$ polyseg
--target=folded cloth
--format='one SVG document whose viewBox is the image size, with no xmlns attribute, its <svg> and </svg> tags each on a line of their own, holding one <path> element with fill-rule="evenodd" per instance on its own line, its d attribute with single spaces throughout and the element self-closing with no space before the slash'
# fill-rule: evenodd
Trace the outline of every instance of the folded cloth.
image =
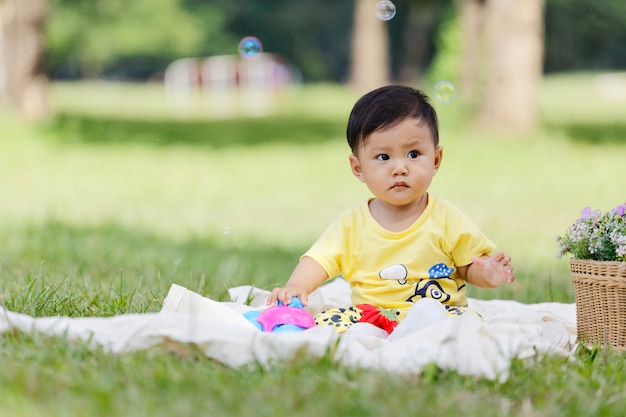
<svg viewBox="0 0 626 417">
<path fill-rule="evenodd" d="M 250 286 L 230 288 L 231 302 L 217 302 L 177 285 L 172 285 L 159 313 L 129 314 L 103 318 L 34 317 L 0 309 L 0 332 L 18 330 L 85 341 L 115 353 L 127 352 L 161 346 L 181 352 L 202 352 L 207 356 L 232 367 L 240 367 L 249 364 L 269 365 L 279 360 L 292 359 L 304 353 L 318 357 L 329 354 L 339 364 L 404 374 L 418 374 L 428 365 L 433 363 L 442 369 L 455 370 L 461 374 L 503 380 L 507 379 L 511 359 L 550 354 L 568 357 L 573 354 L 576 340 L 575 305 L 558 303 L 525 304 L 503 300 L 470 300 L 470 307 L 482 315 L 484 322 L 469 314 L 439 322 L 394 341 L 359 334 L 339 336 L 331 327 L 315 327 L 302 332 L 263 333 L 243 317 L 244 312 L 265 309 L 265 299 L 269 292 Z M 325 309 L 350 305 L 350 291 L 348 283 L 338 278 L 311 294 L 307 308 L 314 315 Z"/>
</svg>

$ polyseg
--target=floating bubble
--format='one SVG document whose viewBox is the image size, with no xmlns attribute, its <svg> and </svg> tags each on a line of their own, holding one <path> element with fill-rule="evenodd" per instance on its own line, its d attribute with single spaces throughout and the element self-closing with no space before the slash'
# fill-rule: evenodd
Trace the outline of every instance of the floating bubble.
<svg viewBox="0 0 626 417">
<path fill-rule="evenodd" d="M 391 20 L 395 16 L 396 12 L 396 8 L 395 4 L 391 1 L 387 0 L 383 0 L 378 2 L 375 9 L 376 11 L 376 15 L 380 20 L 387 21 Z"/>
<path fill-rule="evenodd" d="M 253 36 L 247 36 L 242 39 L 239 44 L 239 52 L 241 56 L 247 59 L 254 59 L 259 56 L 262 51 L 262 44 L 259 39 Z"/>
<path fill-rule="evenodd" d="M 435 92 L 435 97 L 437 101 L 447 104 L 454 100 L 456 94 L 454 85 L 448 81 L 441 81 L 436 83 L 434 88 Z"/>
</svg>

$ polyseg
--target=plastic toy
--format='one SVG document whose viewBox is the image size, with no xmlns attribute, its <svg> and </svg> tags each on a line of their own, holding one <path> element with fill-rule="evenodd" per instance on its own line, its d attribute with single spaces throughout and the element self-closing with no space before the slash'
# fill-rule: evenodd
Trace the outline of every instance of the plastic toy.
<svg viewBox="0 0 626 417">
<path fill-rule="evenodd" d="M 279 301 L 276 306 L 270 307 L 261 312 L 257 311 L 252 311 L 244 313 L 244 317 L 262 331 L 267 332 L 303 331 L 316 325 L 313 317 L 304 307 L 300 300 L 294 296 L 289 304 L 286 306 Z"/>
</svg>

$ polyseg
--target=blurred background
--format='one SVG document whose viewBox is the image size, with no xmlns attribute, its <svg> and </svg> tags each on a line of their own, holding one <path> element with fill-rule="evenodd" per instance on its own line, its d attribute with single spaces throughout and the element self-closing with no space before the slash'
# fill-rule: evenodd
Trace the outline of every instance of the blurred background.
<svg viewBox="0 0 626 417">
<path fill-rule="evenodd" d="M 392 18 L 377 18 L 374 11 L 379 0 L 314 0 L 300 1 L 278 0 L 132 0 L 0 0 L 0 101 L 15 105 L 26 116 L 39 117 L 48 112 L 47 81 L 105 80 L 139 83 L 164 83 L 168 67 L 176 60 L 193 57 L 172 70 L 172 89 L 204 89 L 207 94 L 218 94 L 230 84 L 242 84 L 255 77 L 273 77 L 272 88 L 283 88 L 285 83 L 348 83 L 360 92 L 391 82 L 415 84 L 449 80 L 464 103 L 472 105 L 478 119 L 488 117 L 492 125 L 524 130 L 535 127 L 538 80 L 542 74 L 576 71 L 612 71 L 626 68 L 626 4 L 620 0 L 603 0 L 590 4 L 583 0 L 395 0 Z M 275 68 L 254 63 L 253 70 L 236 62 L 238 43 L 246 36 L 255 36 Z M 228 115 L 228 109 L 208 106 L 207 114 Z M 231 60 L 204 63 L 203 59 L 215 56 L 231 56 Z M 185 97 L 170 97 L 174 106 L 184 106 Z"/>
<path fill-rule="evenodd" d="M 0 308 L 35 316 L 101 317 L 159 311 L 173 283 L 218 301 L 232 301 L 227 289 L 244 284 L 266 289 L 284 285 L 300 257 L 340 212 L 369 198 L 369 190 L 350 173 L 345 128 L 354 101 L 365 91 L 389 83 L 403 83 L 426 91 L 437 111 L 444 158 L 428 192 L 457 204 L 513 261 L 516 282 L 491 290 L 468 287 L 469 298 L 512 299 L 523 303 L 574 302 L 574 289 L 567 259 L 557 257 L 556 235 L 564 233 L 586 207 L 607 211 L 626 202 L 626 0 L 0 0 Z M 506 383 L 484 382 L 428 365 L 422 375 L 406 376 L 337 368 L 332 360 L 334 349 L 318 361 L 299 354 L 270 370 L 261 365 L 232 370 L 204 357 L 196 347 L 163 341 L 162 348 L 120 355 L 93 346 L 93 341 L 5 331 L 0 335 L 0 416 L 177 416 L 208 409 L 210 415 L 284 415 L 286 410 L 304 415 L 383 415 L 416 408 L 430 416 L 463 408 L 462 415 L 624 415 L 624 359 L 603 350 L 578 349 L 574 358 L 515 359 Z M 317 401 L 310 392 L 319 392 L 326 401 Z"/>
<path fill-rule="evenodd" d="M 83 282 L 82 293 L 101 293 L 91 284 L 120 281 L 123 269 L 125 284 L 155 295 L 145 308 L 155 310 L 170 282 L 180 282 L 205 294 L 236 284 L 278 285 L 285 281 L 299 256 L 341 210 L 370 196 L 348 169 L 344 126 L 353 103 L 363 92 L 388 83 L 404 83 L 428 92 L 438 112 L 445 159 L 430 191 L 459 205 L 501 248 L 514 257 L 518 279 L 515 285 L 479 296 L 516 298 L 523 301 L 573 300 L 567 262 L 556 258 L 555 234 L 563 233 L 585 206 L 607 210 L 625 202 L 626 152 L 626 2 L 620 0 L 153 0 L 0 0 L 0 239 L 6 249 L 0 253 L 0 292 L 19 294 L 34 276 L 60 283 Z M 86 314 L 92 303 L 72 314 Z"/>
</svg>

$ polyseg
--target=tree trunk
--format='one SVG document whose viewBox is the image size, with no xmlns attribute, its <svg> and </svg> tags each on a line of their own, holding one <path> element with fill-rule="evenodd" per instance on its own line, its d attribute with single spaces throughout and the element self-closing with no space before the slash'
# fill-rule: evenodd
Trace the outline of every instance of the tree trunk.
<svg viewBox="0 0 626 417">
<path fill-rule="evenodd" d="M 544 0 L 487 0 L 484 10 L 484 30 L 486 58 L 485 77 L 485 90 L 478 120 L 482 126 L 499 130 L 505 130 L 515 133 L 526 133 L 536 128 L 538 124 L 538 94 L 542 74 L 543 52 L 543 10 Z"/>
<path fill-rule="evenodd" d="M 484 59 L 483 45 L 484 25 L 484 20 L 486 0 L 457 0 L 457 5 L 459 12 L 459 22 L 463 45 L 461 55 L 462 66 L 460 70 L 458 86 L 459 94 L 460 98 L 467 102 L 476 102 L 476 98 L 484 87 L 481 78 L 481 63 Z"/>
<path fill-rule="evenodd" d="M 31 119 L 41 118 L 47 114 L 47 106 L 46 95 L 48 82 L 44 72 L 44 24 L 46 12 L 46 0 L 0 0 L 0 103 L 6 103 L 14 107 L 24 116 Z"/>
<path fill-rule="evenodd" d="M 378 0 L 355 0 L 355 5 L 351 47 L 350 83 L 354 89 L 360 93 L 366 92 L 389 83 L 390 73 L 389 39 L 387 23 L 376 18 L 375 10 Z"/>
<path fill-rule="evenodd" d="M 429 45 L 429 31 L 432 27 L 434 18 L 433 16 L 432 7 L 425 7 L 419 4 L 412 4 L 405 13 L 409 13 L 407 26 L 403 34 L 403 41 L 402 56 L 400 62 L 399 78 L 401 82 L 408 84 L 419 84 L 422 78 L 422 72 Z"/>
<path fill-rule="evenodd" d="M 533 130 L 538 126 L 538 93 L 542 76 L 543 58 L 543 10 L 544 0 L 457 0 L 459 19 L 463 42 L 459 80 L 459 97 L 476 112 L 475 117 L 478 127 L 505 131 L 522 135 Z"/>
</svg>

